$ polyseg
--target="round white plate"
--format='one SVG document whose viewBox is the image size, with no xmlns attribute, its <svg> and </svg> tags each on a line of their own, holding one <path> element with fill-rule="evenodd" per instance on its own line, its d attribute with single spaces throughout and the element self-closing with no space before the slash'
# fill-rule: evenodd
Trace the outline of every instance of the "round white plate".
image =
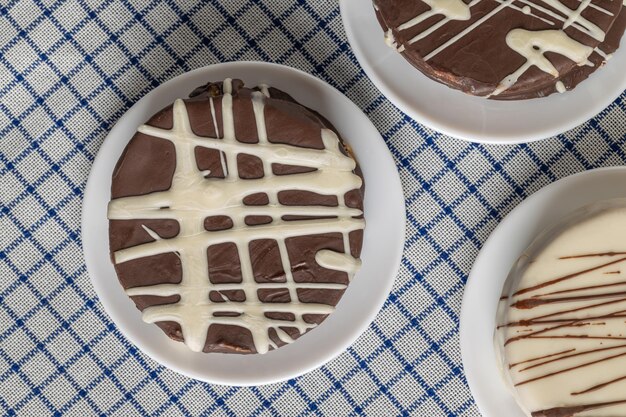
<svg viewBox="0 0 626 417">
<path fill-rule="evenodd" d="M 255 385 L 276 382 L 295 377 L 322 365 L 348 348 L 373 320 L 387 297 L 397 273 L 403 249 L 405 221 L 404 201 L 400 180 L 391 156 L 379 133 L 357 106 L 332 87 L 312 76 L 288 67 L 260 62 L 238 62 L 210 66 L 186 73 L 158 87 L 135 104 L 119 121 L 105 140 L 94 163 L 87 185 L 83 207 L 82 236 L 86 262 L 91 281 L 106 311 L 124 335 L 142 351 L 164 366 L 190 377 L 213 383 L 233 385 Z M 297 100 L 327 117 L 351 146 L 362 168 L 366 186 L 365 209 L 366 225 L 362 255 L 363 265 L 344 295 L 335 312 L 317 328 L 294 343 L 263 355 L 238 355 L 193 353 L 184 344 L 172 341 L 157 326 L 142 322 L 141 314 L 123 291 L 109 258 L 107 208 L 110 197 L 111 176 L 116 162 L 138 126 L 159 110 L 179 98 L 184 97 L 196 87 L 210 81 L 222 80 L 229 77 L 242 79 L 250 86 L 266 83 L 289 93 Z"/>
<path fill-rule="evenodd" d="M 522 143 L 546 138 L 562 133 L 583 123 L 600 112 L 616 99 L 626 88 L 626 47 L 622 46 L 604 68 L 597 71 L 587 80 L 571 91 L 563 94 L 554 94 L 545 98 L 510 102 L 491 100 L 470 96 L 429 79 L 412 66 L 398 53 L 385 44 L 382 30 L 376 18 L 374 10 L 369 0 L 341 0 L 341 13 L 350 44 L 358 60 L 368 76 L 384 95 L 402 111 L 420 123 L 449 135 L 472 142 L 491 143 Z"/>
<path fill-rule="evenodd" d="M 493 343 L 496 311 L 504 282 L 513 264 L 539 233 L 566 215 L 580 207 L 599 200 L 626 197 L 626 167 L 613 167 L 588 171 L 567 177 L 545 187 L 528 198 L 512 211 L 496 228 L 483 247 L 472 269 L 466 286 L 461 311 L 460 338 L 463 362 L 468 383 L 478 406 L 484 417 L 525 417 L 505 385 L 499 371 Z"/>
</svg>

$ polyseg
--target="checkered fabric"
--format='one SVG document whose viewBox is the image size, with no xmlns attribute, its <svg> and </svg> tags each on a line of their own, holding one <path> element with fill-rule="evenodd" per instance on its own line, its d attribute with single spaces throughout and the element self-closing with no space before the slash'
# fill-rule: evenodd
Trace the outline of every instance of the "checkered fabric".
<svg viewBox="0 0 626 417">
<path fill-rule="evenodd" d="M 596 167 L 626 163 L 626 94 L 587 124 L 557 137 L 531 145 L 487 146 L 468 143 L 440 135 L 407 118 L 383 97 L 363 73 L 346 40 L 337 0 L 216 0 L 199 2 L 184 0 L 0 0 L 0 415 L 42 416 L 147 415 L 258 416 L 352 415 L 479 416 L 463 375 L 458 338 L 459 314 L 464 285 L 475 256 L 497 223 L 527 196 L 558 178 Z M 375 321 L 353 346 L 334 361 L 302 377 L 279 384 L 248 388 L 214 386 L 189 379 L 158 365 L 133 347 L 108 319 L 92 289 L 81 252 L 80 221 L 82 195 L 91 164 L 107 132 L 133 103 L 164 81 L 195 68 L 213 63 L 240 60 L 272 61 L 302 69 L 334 85 L 362 108 L 381 132 L 398 166 L 404 187 L 407 209 L 407 243 L 394 290 Z"/>
</svg>

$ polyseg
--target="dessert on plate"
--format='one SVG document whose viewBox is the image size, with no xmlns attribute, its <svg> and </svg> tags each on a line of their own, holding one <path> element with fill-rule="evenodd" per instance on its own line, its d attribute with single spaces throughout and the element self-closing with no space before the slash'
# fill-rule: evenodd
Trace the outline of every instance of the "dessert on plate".
<svg viewBox="0 0 626 417">
<path fill-rule="evenodd" d="M 467 93 L 492 99 L 515 100 L 535 98 L 573 89 L 608 61 L 617 49 L 626 28 L 626 15 L 622 1 L 590 0 L 373 0 L 375 11 L 387 44 L 398 51 L 411 64 L 431 79 Z"/>
<path fill-rule="evenodd" d="M 529 417 L 613 417 L 626 415 L 626 198 L 598 202 L 580 209 L 546 231 L 533 242 L 513 267 L 506 281 L 498 308 L 495 342 L 503 377 L 520 406 Z"/>
<path fill-rule="evenodd" d="M 333 311 L 358 268 L 363 238 L 363 180 L 355 159 L 331 124 L 322 116 L 298 103 L 285 92 L 263 85 L 249 89 L 239 80 L 226 79 L 222 82 L 211 82 L 194 90 L 188 99 L 176 101 L 156 114 L 138 129 L 121 156 L 114 171 L 108 212 L 110 252 L 120 283 L 142 313 L 144 321 L 158 325 L 171 339 L 184 342 L 193 352 L 264 353 L 292 342 L 321 323 Z"/>
</svg>

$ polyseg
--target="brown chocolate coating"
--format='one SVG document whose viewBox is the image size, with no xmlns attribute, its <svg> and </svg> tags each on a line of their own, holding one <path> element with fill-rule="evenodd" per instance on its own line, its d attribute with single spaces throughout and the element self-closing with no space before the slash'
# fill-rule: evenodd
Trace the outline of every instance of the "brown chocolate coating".
<svg viewBox="0 0 626 417">
<path fill-rule="evenodd" d="M 169 189 L 176 164 L 174 145 L 165 140 L 137 132 L 127 145 L 114 171 L 112 181 L 112 199 L 148 194 Z M 270 97 L 265 102 L 265 114 L 268 140 L 273 143 L 281 143 L 305 148 L 324 149 L 320 131 L 325 127 L 335 130 L 329 122 L 317 113 L 299 104 L 284 92 L 270 87 Z M 344 272 L 323 268 L 315 262 L 315 254 L 322 249 L 344 252 L 343 236 L 339 233 L 325 233 L 285 239 L 295 282 L 321 282 L 348 284 L 348 275 Z M 173 252 L 115 264 L 115 270 L 124 289 L 166 283 L 180 283 L 182 279 L 181 262 Z M 223 132 L 221 108 L 223 94 L 222 83 L 210 83 L 194 90 L 185 102 L 192 129 L 197 136 L 216 137 L 216 132 Z M 179 234 L 179 224 L 173 220 L 139 220 L 109 220 L 110 248 L 112 255 L 115 251 L 154 241 L 141 225 L 146 226 L 165 239 Z M 255 281 L 259 283 L 286 282 L 286 276 L 275 239 L 254 240 L 249 245 Z M 210 324 L 203 352 L 256 353 L 250 330 L 233 325 Z M 207 247 L 207 257 L 209 266 L 208 277 L 211 283 L 241 283 L 242 277 L 239 257 L 234 243 L 222 243 Z M 252 93 L 259 90 L 246 88 L 240 80 L 233 80 L 233 106 L 236 138 L 243 143 L 258 143 L 258 137 L 252 102 Z M 278 193 L 280 204 L 304 206 L 317 205 L 337 206 L 337 197 L 290 190 Z M 224 178 L 219 151 L 196 147 L 195 153 L 198 170 L 209 171 L 208 177 Z M 345 290 L 297 289 L 300 302 L 325 304 L 336 306 Z M 238 173 L 241 180 L 264 177 L 263 167 L 259 158 L 241 153 L 238 158 Z M 290 302 L 289 291 L 285 288 L 257 290 L 260 301 L 265 303 Z M 152 306 L 177 302 L 180 297 L 134 296 L 133 300 L 140 311 Z M 164 129 L 172 129 L 172 106 L 168 106 L 152 117 L 146 124 Z M 226 230 L 234 225 L 228 216 L 213 216 L 205 219 L 205 230 L 210 231 Z M 266 313 L 267 317 L 285 321 L 284 331 L 294 338 L 301 336 L 296 328 L 288 326 L 295 317 L 290 313 Z M 275 175 L 290 175 L 311 171 L 311 168 L 279 164 L 274 164 L 271 169 Z M 344 201 L 347 206 L 363 210 L 363 188 L 345 193 Z M 172 322 L 157 322 L 158 326 L 172 339 L 182 341 L 183 335 L 179 324 Z M 349 233 L 352 256 L 359 257 L 363 238 L 362 231 Z M 246 197 L 242 202 L 246 205 L 268 205 L 267 194 L 259 193 Z M 242 290 L 221 290 L 221 294 L 233 302 L 243 302 L 246 296 Z M 244 222 L 251 227 L 272 222 L 271 216 L 247 216 Z M 321 323 L 327 316 L 310 314 L 303 317 L 307 323 Z M 218 129 L 213 125 L 209 97 L 214 100 Z M 212 291 L 208 297 L 215 303 L 225 302 L 217 291 Z M 279 347 L 285 344 L 270 328 L 270 338 Z M 358 167 L 355 172 L 361 177 Z"/>
<path fill-rule="evenodd" d="M 582 66 L 573 68 L 570 72 L 561 78 L 561 80 L 567 90 L 571 90 L 587 78 L 598 69 L 606 64 L 605 58 L 595 52 L 588 58 L 595 66 Z M 598 48 L 608 55 L 613 54 L 619 47 L 626 28 L 626 10 L 622 9 L 613 25 L 607 34 L 605 40 Z M 549 86 L 546 90 L 539 92 L 542 95 L 548 95 L 554 92 Z"/>
<path fill-rule="evenodd" d="M 511 30 L 518 29 L 536 31 L 562 29 L 564 22 L 532 6 L 535 2 L 530 2 L 532 15 L 523 13 L 520 9 L 529 4 L 516 1 L 511 6 L 503 8 L 478 25 L 480 20 L 502 5 L 503 1 L 485 0 L 472 4 L 470 20 L 451 20 L 416 42 L 410 43 L 411 39 L 437 26 L 445 17 L 439 13 L 410 28 L 399 30 L 399 26 L 432 9 L 425 2 L 413 0 L 374 0 L 378 21 L 385 32 L 390 30 L 398 47 L 404 47 L 402 54 L 405 59 L 428 77 L 451 87 L 473 95 L 505 100 L 515 100 L 541 97 L 557 92 L 556 84 L 561 81 L 569 91 L 606 63 L 604 57 L 594 51 L 588 59 L 594 66 L 578 66 L 575 62 L 560 54 L 548 51 L 543 54 L 559 72 L 558 78 L 533 66 L 524 73 L 512 87 L 497 95 L 491 95 L 501 82 L 508 76 L 524 65 L 526 58 L 509 47 L 506 42 L 506 36 Z M 598 48 L 608 55 L 616 50 L 626 27 L 621 2 L 595 1 L 591 4 L 605 9 L 607 13 L 602 12 L 593 7 L 587 7 L 580 15 L 599 27 L 606 35 L 603 43 L 571 25 L 563 30 L 572 39 L 591 48 Z M 424 58 L 454 37 L 473 27 L 471 31 L 428 60 Z M 572 11 L 578 9 L 581 3 L 577 0 L 558 0 Z M 540 2 L 540 6 L 554 12 L 563 19 L 568 18 L 545 3 Z M 470 0 L 463 0 L 468 5 Z"/>
</svg>

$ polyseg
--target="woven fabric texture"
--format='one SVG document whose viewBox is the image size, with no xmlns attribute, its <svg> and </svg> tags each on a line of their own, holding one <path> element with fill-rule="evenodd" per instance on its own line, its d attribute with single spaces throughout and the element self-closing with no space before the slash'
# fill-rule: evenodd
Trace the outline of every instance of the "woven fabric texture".
<svg viewBox="0 0 626 417">
<path fill-rule="evenodd" d="M 498 222 L 528 195 L 559 178 L 590 168 L 626 164 L 626 94 L 585 125 L 552 139 L 528 145 L 486 146 L 463 142 L 431 131 L 403 115 L 377 90 L 362 71 L 347 42 L 337 0 L 216 0 L 200 2 L 181 0 L 0 0 L 0 415 L 135 416 L 153 415 L 252 416 L 358 416 L 479 416 L 464 377 L 459 348 L 458 326 L 463 287 L 478 251 Z M 81 250 L 80 218 L 83 193 L 90 167 L 107 132 L 131 105 L 157 85 L 189 70 L 214 63 L 240 60 L 274 61 L 309 72 L 341 90 L 367 114 L 381 132 L 398 166 L 406 195 L 407 239 L 400 271 L 393 290 L 376 320 L 355 344 L 334 361 L 302 377 L 275 385 L 247 388 L 216 386 L 191 380 L 160 366 L 133 347 L 108 319 L 91 286 Z"/>
</svg>

